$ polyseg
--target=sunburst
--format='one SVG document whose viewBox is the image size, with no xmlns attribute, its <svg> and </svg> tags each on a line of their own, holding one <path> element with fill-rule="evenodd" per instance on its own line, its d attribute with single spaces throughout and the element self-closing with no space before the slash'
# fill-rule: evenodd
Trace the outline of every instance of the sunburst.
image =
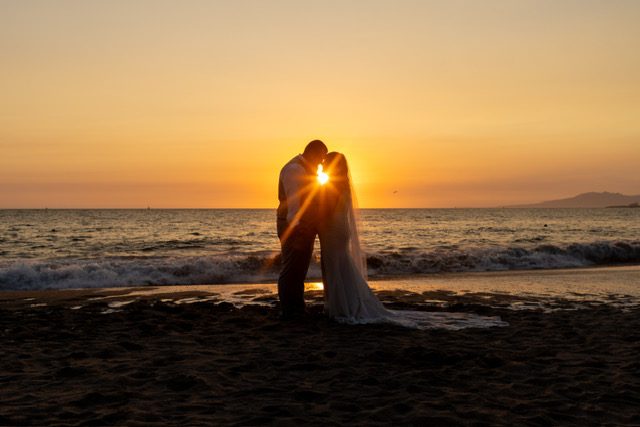
<svg viewBox="0 0 640 427">
<path fill-rule="evenodd" d="M 329 180 L 329 175 L 323 171 L 323 167 L 322 165 L 318 165 L 317 174 L 317 181 L 318 181 L 320 185 L 325 185 Z"/>
</svg>

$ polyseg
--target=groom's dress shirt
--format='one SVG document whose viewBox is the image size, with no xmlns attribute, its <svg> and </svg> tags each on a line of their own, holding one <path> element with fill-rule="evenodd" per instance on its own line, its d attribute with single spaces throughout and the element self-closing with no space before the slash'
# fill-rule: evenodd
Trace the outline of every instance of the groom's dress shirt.
<svg viewBox="0 0 640 427">
<path fill-rule="evenodd" d="M 281 188 L 284 192 L 285 200 L 280 199 L 281 207 L 286 208 L 286 220 L 290 227 L 295 227 L 300 221 L 298 215 L 302 204 L 308 190 L 305 188 L 308 184 L 309 178 L 309 173 L 304 166 L 312 167 L 302 155 L 298 155 L 285 165 L 282 169 L 280 175 L 280 184 Z M 282 215 L 281 209 L 278 209 L 278 214 Z"/>
</svg>

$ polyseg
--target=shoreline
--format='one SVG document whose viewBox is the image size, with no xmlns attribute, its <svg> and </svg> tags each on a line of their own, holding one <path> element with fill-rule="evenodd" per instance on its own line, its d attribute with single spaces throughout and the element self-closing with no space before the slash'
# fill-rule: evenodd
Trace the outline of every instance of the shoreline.
<svg viewBox="0 0 640 427">
<path fill-rule="evenodd" d="M 616 299 L 636 304 L 640 302 L 640 265 L 542 270 L 523 270 L 427 274 L 408 276 L 393 276 L 370 279 L 370 286 L 380 295 L 397 290 L 432 296 L 448 292 L 452 295 L 477 294 L 482 293 L 495 296 L 507 295 L 514 300 L 526 301 L 534 299 L 565 299 L 579 301 L 589 298 L 593 301 L 607 302 Z M 81 288 L 25 290 L 0 290 L 0 305 L 62 304 L 71 305 L 90 298 L 105 299 L 127 298 L 129 301 L 161 297 L 177 299 L 193 299 L 186 302 L 211 301 L 226 301 L 241 306 L 250 302 L 272 306 L 277 297 L 276 285 L 272 282 L 258 283 L 245 283 L 180 285 L 150 285 L 95 288 L 91 287 Z M 322 302 L 322 282 L 307 281 L 304 288 L 310 303 Z"/>
</svg>

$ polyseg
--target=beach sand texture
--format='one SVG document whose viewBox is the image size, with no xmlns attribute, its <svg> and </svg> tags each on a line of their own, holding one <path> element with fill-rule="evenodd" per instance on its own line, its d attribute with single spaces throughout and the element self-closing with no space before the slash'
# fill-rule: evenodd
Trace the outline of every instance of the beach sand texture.
<svg viewBox="0 0 640 427">
<path fill-rule="evenodd" d="M 512 295 L 483 293 L 462 295 L 445 291 L 414 292 L 388 291 L 379 293 L 388 307 L 422 309 L 499 316 L 509 323 L 509 327 L 459 330 L 413 330 L 387 325 L 348 326 L 335 323 L 321 315 L 320 290 L 306 293 L 312 305 L 308 319 L 298 322 L 281 322 L 274 307 L 254 305 L 239 307 L 193 287 L 170 294 L 154 293 L 122 303 L 118 296 L 132 290 L 101 290 L 6 292 L 0 293 L 0 332 L 2 336 L 0 406 L 0 425 L 346 425 L 639 425 L 640 417 L 640 309 L 632 305 L 625 307 L 555 299 L 552 311 L 527 301 L 528 309 L 514 309 L 521 298 Z M 249 300 L 268 301 L 274 295 L 251 288 L 243 294 Z"/>
</svg>

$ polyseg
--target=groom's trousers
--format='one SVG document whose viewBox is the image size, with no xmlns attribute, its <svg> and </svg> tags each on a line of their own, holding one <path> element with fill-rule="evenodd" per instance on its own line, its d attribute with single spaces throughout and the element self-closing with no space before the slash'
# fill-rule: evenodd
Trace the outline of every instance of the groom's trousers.
<svg viewBox="0 0 640 427">
<path fill-rule="evenodd" d="M 282 238 L 286 224 L 278 222 L 278 234 L 281 240 L 282 258 L 281 256 L 282 267 L 278 281 L 278 292 L 281 305 L 282 315 L 288 317 L 304 313 L 305 309 L 304 294 L 304 283 L 310 263 L 315 239 L 317 232 L 314 227 L 299 224 L 283 242 Z"/>
</svg>

